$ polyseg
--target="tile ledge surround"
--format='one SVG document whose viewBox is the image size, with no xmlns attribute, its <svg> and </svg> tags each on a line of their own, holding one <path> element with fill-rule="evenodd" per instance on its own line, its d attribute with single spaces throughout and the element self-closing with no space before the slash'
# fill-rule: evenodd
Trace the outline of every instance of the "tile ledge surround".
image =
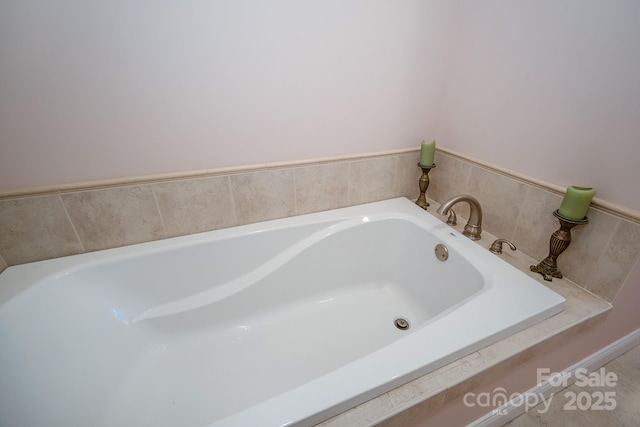
<svg viewBox="0 0 640 427">
<path fill-rule="evenodd" d="M 503 258 L 524 272 L 567 298 L 567 304 L 563 312 L 519 333 L 491 345 L 474 353 L 323 422 L 319 426 L 327 427 L 369 425 L 376 424 L 387 427 L 406 424 L 416 411 L 423 414 L 435 409 L 488 381 L 498 372 L 510 369 L 568 338 L 585 331 L 602 320 L 612 305 L 567 279 L 543 282 L 540 276 L 528 271 L 529 265 L 538 263 L 532 258 L 519 250 L 515 253 L 504 253 Z M 408 154 L 415 155 L 420 151 L 416 148 L 401 150 L 291 162 L 269 163 L 239 167 L 154 175 L 35 188 L 10 193 L 0 193 L 0 200 L 28 196 L 47 195 L 139 184 L 176 181 L 184 179 L 237 174 L 248 172 L 292 168 L 341 161 L 345 162 L 370 159 L 379 157 Z M 523 175 L 475 160 L 439 147 L 443 153 L 480 166 L 517 180 L 561 194 L 565 191 L 550 184 L 539 182 Z M 485 230 L 480 244 L 485 247 L 493 240 L 494 236 Z M 10 260 L 0 255 L 0 273 Z M 639 212 L 631 220 L 640 222 Z M 429 199 L 434 208 L 440 204 Z M 630 218 L 623 213 L 614 211 L 619 215 Z M 464 221 L 459 221 L 459 227 L 463 227 Z"/>
<path fill-rule="evenodd" d="M 405 154 L 419 152 L 419 147 L 366 153 L 306 159 L 302 160 L 275 162 L 197 170 L 154 174 L 68 183 L 64 184 L 28 187 L 5 191 L 0 191 L 0 200 L 4 199 L 37 196 L 67 192 L 84 191 L 112 187 L 145 184 L 193 178 L 198 178 L 247 172 L 292 167 L 297 167 L 341 161 L 360 160 L 379 157 Z"/>
<path fill-rule="evenodd" d="M 451 156 L 487 169 L 524 183 L 556 193 L 560 195 L 564 195 L 566 189 L 558 185 L 534 178 L 524 174 L 463 154 L 447 148 L 437 147 L 438 150 Z M 640 212 L 624 206 L 596 197 L 593 198 L 592 205 L 599 208 L 604 211 L 624 218 L 640 224 Z"/>
<path fill-rule="evenodd" d="M 519 250 L 515 252 L 506 251 L 501 257 L 523 272 L 566 298 L 565 308 L 562 312 L 520 332 L 477 351 L 320 423 L 315 427 L 361 427 L 368 426 L 387 427 L 402 426 L 426 417 L 452 401 L 459 399 L 466 393 L 489 383 L 500 373 L 509 370 L 570 338 L 586 331 L 604 319 L 612 305 L 567 279 L 555 279 L 551 282 L 545 282 L 539 274 L 530 272 L 528 266 L 537 262 Z M 475 243 L 485 247 L 496 237 L 485 231 L 482 240 Z M 430 203 L 436 208 L 440 204 L 430 199 Z M 464 225 L 459 223 L 455 228 L 461 231 Z"/>
</svg>

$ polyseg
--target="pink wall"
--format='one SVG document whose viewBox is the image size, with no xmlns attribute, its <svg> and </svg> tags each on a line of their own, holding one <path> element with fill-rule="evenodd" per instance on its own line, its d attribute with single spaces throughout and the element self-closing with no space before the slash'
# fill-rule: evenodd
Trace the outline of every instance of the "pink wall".
<svg viewBox="0 0 640 427">
<path fill-rule="evenodd" d="M 5 0 L 0 5 L 0 191 L 98 179 L 301 159 L 416 147 L 422 139 L 437 137 L 440 145 L 563 187 L 574 184 L 595 186 L 599 198 L 640 211 L 640 193 L 628 176 L 640 155 L 640 84 L 640 26 L 636 25 L 640 4 L 633 0 L 544 2 L 495 0 L 486 2 L 433 0 L 393 1 L 275 1 L 159 2 L 108 2 Z"/>
<path fill-rule="evenodd" d="M 594 186 L 597 197 L 640 211 L 640 192 L 637 188 L 637 179 L 630 178 L 640 156 L 640 85 L 637 80 L 640 73 L 640 2 L 629 0 L 596 1 L 568 0 L 560 2 L 548 1 L 502 0 L 484 1 L 460 0 L 455 17 L 456 29 L 451 48 L 452 55 L 441 119 L 438 128 L 438 141 L 447 147 L 466 154 L 563 187 L 571 185 Z"/>
<path fill-rule="evenodd" d="M 77 0 L 40 1 L 36 0 L 8 0 L 0 2 L 0 191 L 78 181 L 362 153 L 417 147 L 421 140 L 435 137 L 436 120 L 441 98 L 453 8 L 447 0 L 413 0 L 400 2 L 353 0 L 347 1 L 243 0 L 159 2 L 153 0 L 92 2 Z"/>
<path fill-rule="evenodd" d="M 150 0 L 109 2 L 6 0 L 0 6 L 0 191 L 89 180 L 302 159 L 417 147 L 421 139 L 437 138 L 440 145 L 561 186 L 576 184 L 595 186 L 599 198 L 640 211 L 640 194 L 627 174 L 640 156 L 640 89 L 636 76 L 640 74 L 640 26 L 636 25 L 640 4 L 633 0 L 544 2 L 495 0 L 486 2 L 434 0 L 390 1 L 384 0 L 316 1 L 274 0 L 154 2 Z"/>
</svg>

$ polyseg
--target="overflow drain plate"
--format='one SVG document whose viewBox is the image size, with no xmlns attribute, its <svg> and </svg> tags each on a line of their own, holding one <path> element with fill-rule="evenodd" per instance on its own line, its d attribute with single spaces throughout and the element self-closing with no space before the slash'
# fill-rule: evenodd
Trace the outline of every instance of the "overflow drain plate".
<svg viewBox="0 0 640 427">
<path fill-rule="evenodd" d="M 396 327 L 397 328 L 401 330 L 405 330 L 409 329 L 410 325 L 408 321 L 406 319 L 402 318 L 397 318 L 394 320 L 394 324 Z"/>
<path fill-rule="evenodd" d="M 441 244 L 437 244 L 435 248 L 435 254 L 437 258 L 441 261 L 445 261 L 448 259 L 449 253 L 448 249 L 445 245 Z"/>
</svg>

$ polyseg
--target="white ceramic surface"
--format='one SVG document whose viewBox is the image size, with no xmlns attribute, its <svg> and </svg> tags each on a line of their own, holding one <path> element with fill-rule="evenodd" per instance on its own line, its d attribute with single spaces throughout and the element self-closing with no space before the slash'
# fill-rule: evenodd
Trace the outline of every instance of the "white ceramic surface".
<svg viewBox="0 0 640 427">
<path fill-rule="evenodd" d="M 257 426 L 311 425 L 431 371 L 563 310 L 564 299 L 455 231 L 405 198 L 397 199 L 11 267 L 0 275 L 0 425 L 185 426 Z M 448 246 L 449 260 L 439 261 L 433 252 L 438 242 Z M 397 330 L 393 321 L 400 316 L 410 322 L 409 330 Z"/>
</svg>

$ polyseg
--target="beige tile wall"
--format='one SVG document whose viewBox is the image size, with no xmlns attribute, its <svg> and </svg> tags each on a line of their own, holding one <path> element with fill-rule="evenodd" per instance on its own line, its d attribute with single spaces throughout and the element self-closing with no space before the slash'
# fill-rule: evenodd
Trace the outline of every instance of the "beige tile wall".
<svg viewBox="0 0 640 427">
<path fill-rule="evenodd" d="M 47 195 L 43 196 L 4 200 L 0 202 L 0 254 L 8 265 L 19 264 L 36 260 L 58 257 L 83 252 L 83 247 L 70 220 L 60 195 Z"/>
<path fill-rule="evenodd" d="M 559 222 L 552 214 L 561 204 L 563 195 L 539 187 L 443 152 L 437 151 L 435 159 L 437 166 L 431 173 L 430 197 L 440 203 L 457 194 L 472 194 L 479 200 L 483 208 L 483 228 L 497 236 L 509 239 L 523 252 L 539 260 L 543 259 L 548 255 L 550 235 L 559 228 Z M 572 244 L 558 259 L 559 268 L 566 277 L 608 301 L 612 300 L 640 254 L 640 224 L 591 206 L 588 212 L 589 224 L 572 229 Z M 465 218 L 469 210 L 465 207 L 459 211 Z"/>
<path fill-rule="evenodd" d="M 238 225 L 337 208 L 401 196 L 416 199 L 418 192 L 417 183 L 421 172 L 417 166 L 419 153 L 413 152 L 231 172 L 203 177 L 176 179 L 157 182 L 62 192 L 37 196 L 6 198 L 0 201 L 0 271 L 11 265 L 217 229 Z M 547 254 L 550 234 L 558 228 L 558 222 L 551 213 L 561 204 L 562 195 L 438 150 L 435 160 L 437 167 L 430 172 L 431 182 L 427 197 L 441 203 L 453 195 L 472 194 L 481 202 L 484 214 L 483 228 L 495 235 L 511 240 L 524 252 L 541 261 Z M 588 212 L 590 224 L 572 229 L 572 245 L 559 258 L 559 267 L 565 276 L 610 302 L 640 254 L 640 224 L 593 207 Z M 461 218 L 468 217 L 468 207 L 459 204 L 455 209 Z"/>
<path fill-rule="evenodd" d="M 244 224 L 331 209 L 402 196 L 417 198 L 419 171 L 416 167 L 420 155 L 416 152 L 384 155 L 315 163 L 256 169 L 195 178 L 173 179 L 166 181 L 70 191 L 39 195 L 0 199 L 0 271 L 12 265 L 206 231 Z"/>
</svg>

